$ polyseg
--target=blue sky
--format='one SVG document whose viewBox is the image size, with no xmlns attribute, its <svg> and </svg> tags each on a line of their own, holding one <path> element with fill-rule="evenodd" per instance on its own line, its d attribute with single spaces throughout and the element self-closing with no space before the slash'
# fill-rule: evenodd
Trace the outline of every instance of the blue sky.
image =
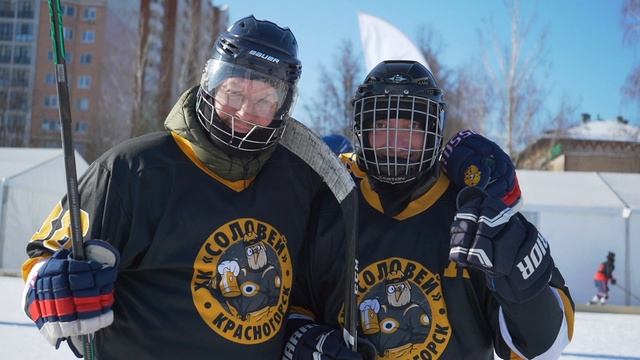
<svg viewBox="0 0 640 360">
<path fill-rule="evenodd" d="M 439 36 L 441 61 L 449 67 L 463 66 L 481 57 L 476 31 L 484 19 L 492 19 L 498 35 L 507 39 L 509 35 L 509 21 L 507 11 L 501 0 L 454 0 L 340 1 L 228 0 L 223 2 L 215 0 L 216 5 L 228 4 L 231 22 L 250 14 L 290 27 L 298 39 L 300 57 L 303 64 L 303 74 L 299 85 L 300 95 L 294 115 L 304 121 L 306 114 L 302 106 L 313 96 L 318 96 L 318 64 L 330 65 L 339 43 L 344 39 L 350 39 L 358 54 L 362 54 L 356 12 L 361 11 L 381 18 L 393 24 L 412 39 L 416 39 L 421 26 L 428 26 Z M 526 0 L 521 2 L 524 17 L 536 13 L 536 25 L 533 35 L 546 26 L 548 33 L 547 51 L 550 68 L 548 77 L 539 80 L 547 84 L 550 91 L 547 104 L 550 112 L 557 107 L 557 100 L 565 93 L 577 107 L 577 116 L 583 112 L 591 113 L 592 117 L 613 118 L 620 114 L 636 124 L 640 124 L 638 107 L 623 100 L 620 89 L 638 58 L 638 47 L 623 46 L 623 33 L 620 25 L 622 0 Z M 530 41 L 536 38 L 530 35 Z"/>
</svg>

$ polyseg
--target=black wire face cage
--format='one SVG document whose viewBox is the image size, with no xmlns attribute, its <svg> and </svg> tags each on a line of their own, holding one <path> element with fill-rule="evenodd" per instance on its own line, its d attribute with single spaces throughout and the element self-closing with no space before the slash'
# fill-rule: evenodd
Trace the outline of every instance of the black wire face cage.
<svg viewBox="0 0 640 360">
<path fill-rule="evenodd" d="M 381 182 L 395 184 L 408 182 L 414 180 L 419 174 L 432 168 L 438 159 L 442 146 L 445 107 L 440 103 L 427 98 L 407 95 L 374 95 L 363 97 L 354 101 L 354 133 L 357 139 L 356 149 L 359 163 L 370 176 Z"/>
<path fill-rule="evenodd" d="M 287 119 L 295 101 L 295 91 L 288 83 L 240 66 L 216 60 L 210 60 L 205 69 L 197 97 L 196 108 L 198 120 L 211 137 L 234 150 L 241 152 L 258 152 L 266 149 L 276 144 L 285 131 Z M 270 104 L 276 109 L 271 122 L 265 125 L 261 125 L 249 120 L 245 120 L 237 116 L 232 106 L 226 106 L 222 103 L 235 103 L 240 104 L 247 100 L 235 89 L 224 89 L 224 80 L 232 78 L 251 80 L 257 80 L 272 87 L 274 95 L 272 99 L 256 99 L 256 103 L 251 107 L 257 114 L 266 113 Z"/>
</svg>

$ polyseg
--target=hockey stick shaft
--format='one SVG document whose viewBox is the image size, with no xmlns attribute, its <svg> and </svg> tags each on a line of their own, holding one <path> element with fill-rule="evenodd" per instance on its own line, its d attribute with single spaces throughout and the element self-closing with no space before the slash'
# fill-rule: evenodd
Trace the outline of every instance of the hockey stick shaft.
<svg viewBox="0 0 640 360">
<path fill-rule="evenodd" d="M 343 287 L 344 291 L 344 321 L 343 338 L 352 351 L 357 351 L 357 304 L 356 300 L 357 262 L 356 254 L 357 248 L 358 224 L 358 189 L 350 175 L 344 166 L 326 144 L 311 131 L 295 119 L 291 118 L 284 134 L 281 144 L 296 154 L 321 176 L 340 205 L 345 227 L 345 274 Z"/>
<path fill-rule="evenodd" d="M 63 25 L 60 0 L 48 0 L 51 29 L 51 35 L 53 47 L 53 56 L 56 75 L 60 125 L 64 159 L 67 190 L 67 198 L 70 217 L 70 232 L 73 255 L 75 259 L 82 260 L 86 258 L 83 244 L 80 208 L 80 200 L 78 187 L 76 166 L 72 135 L 72 126 L 67 72 L 66 68 Z M 93 338 L 93 334 L 83 336 L 83 347 L 85 359 L 95 359 L 95 354 Z"/>
<path fill-rule="evenodd" d="M 358 216 L 358 189 L 354 188 L 347 196 L 341 204 L 345 220 L 346 234 L 346 271 L 344 288 L 345 296 L 344 304 L 345 326 L 345 330 L 349 334 L 344 334 L 353 351 L 357 351 L 357 287 L 358 265 L 357 260 Z"/>
<path fill-rule="evenodd" d="M 626 293 L 628 293 L 631 297 L 635 298 L 635 299 L 640 301 L 640 297 L 637 296 L 633 293 L 624 287 L 616 283 L 614 286 L 618 287 Z"/>
</svg>

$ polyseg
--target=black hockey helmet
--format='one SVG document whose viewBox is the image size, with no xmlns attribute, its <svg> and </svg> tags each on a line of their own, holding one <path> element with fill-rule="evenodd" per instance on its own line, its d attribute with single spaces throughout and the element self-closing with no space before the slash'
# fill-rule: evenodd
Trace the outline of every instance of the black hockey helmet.
<svg viewBox="0 0 640 360">
<path fill-rule="evenodd" d="M 437 162 L 441 149 L 446 107 L 443 91 L 439 88 L 433 75 L 426 67 L 414 61 L 389 60 L 378 64 L 366 77 L 365 81 L 358 88 L 353 101 L 354 133 L 357 139 L 356 148 L 359 165 L 372 177 L 380 182 L 393 184 L 410 182 L 421 174 L 431 169 Z M 401 133 L 409 138 L 408 143 L 401 143 L 397 136 Z M 384 144 L 376 144 L 376 139 L 383 139 Z"/>
<path fill-rule="evenodd" d="M 301 64 L 298 58 L 297 42 L 292 32 L 287 28 L 283 28 L 270 21 L 255 19 L 252 15 L 239 20 L 217 38 L 212 56 L 205 65 L 197 99 L 197 116 L 204 129 L 208 132 L 212 141 L 224 144 L 223 148 L 234 154 L 261 151 L 276 144 L 284 132 L 286 121 L 295 104 L 296 94 L 296 85 L 301 73 Z M 257 80 L 272 87 L 274 91 L 269 92 L 272 99 L 263 107 L 271 108 L 275 113 L 270 124 L 264 126 L 245 121 L 234 115 L 216 106 L 216 93 L 223 87 L 227 78 L 238 78 L 246 80 Z M 234 130 L 233 122 L 242 122 L 245 131 Z M 235 99 L 240 104 L 244 101 L 243 97 L 234 92 Z M 228 120 L 222 122 L 221 116 Z"/>
</svg>

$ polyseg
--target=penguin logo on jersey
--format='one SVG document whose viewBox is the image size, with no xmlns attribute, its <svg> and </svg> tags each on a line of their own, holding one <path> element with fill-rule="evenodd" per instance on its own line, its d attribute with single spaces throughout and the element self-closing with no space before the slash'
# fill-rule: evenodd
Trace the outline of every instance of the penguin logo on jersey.
<svg viewBox="0 0 640 360">
<path fill-rule="evenodd" d="M 216 333 L 233 342 L 245 344 L 255 344 L 265 342 L 279 332 L 284 320 L 288 305 L 292 280 L 292 268 L 285 237 L 270 224 L 254 219 L 245 218 L 232 221 L 215 230 L 202 247 L 194 264 L 194 272 L 192 280 L 192 293 L 195 305 L 203 319 Z"/>
<path fill-rule="evenodd" d="M 451 336 L 451 329 L 441 288 L 439 275 L 435 275 L 418 263 L 403 258 L 391 258 L 369 265 L 360 272 L 358 282 L 360 321 L 360 331 L 375 345 L 379 359 L 410 359 L 419 358 L 438 359 L 444 350 Z"/>
</svg>

